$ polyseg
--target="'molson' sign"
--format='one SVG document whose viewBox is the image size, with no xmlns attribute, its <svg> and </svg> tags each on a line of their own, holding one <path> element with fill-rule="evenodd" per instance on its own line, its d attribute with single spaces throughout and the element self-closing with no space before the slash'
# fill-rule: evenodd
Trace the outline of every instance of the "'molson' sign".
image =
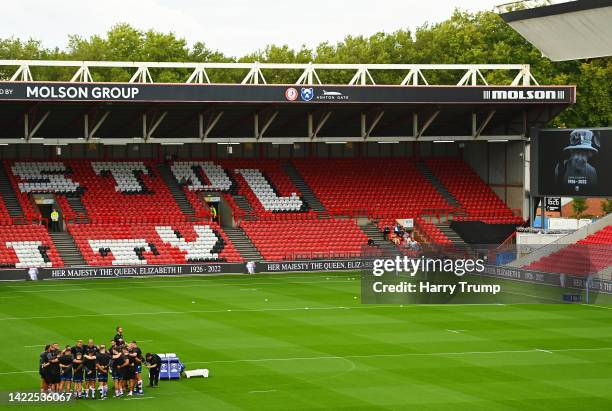
<svg viewBox="0 0 612 411">
<path fill-rule="evenodd" d="M 494 90 L 483 90 L 483 100 L 505 100 L 509 101 L 532 100 L 563 100 L 565 97 L 565 90 L 498 90 L 492 89 Z"/>
</svg>

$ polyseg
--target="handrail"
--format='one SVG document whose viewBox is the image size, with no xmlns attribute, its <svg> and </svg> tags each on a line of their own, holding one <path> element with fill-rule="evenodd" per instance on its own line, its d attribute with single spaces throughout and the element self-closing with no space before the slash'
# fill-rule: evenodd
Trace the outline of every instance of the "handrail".
<svg viewBox="0 0 612 411">
<path fill-rule="evenodd" d="M 513 239 L 515 239 L 517 235 L 517 233 L 518 232 L 514 231 L 497 247 L 496 246 L 496 250 L 502 250 L 502 249 L 506 250 L 510 247 L 507 247 Z"/>
</svg>

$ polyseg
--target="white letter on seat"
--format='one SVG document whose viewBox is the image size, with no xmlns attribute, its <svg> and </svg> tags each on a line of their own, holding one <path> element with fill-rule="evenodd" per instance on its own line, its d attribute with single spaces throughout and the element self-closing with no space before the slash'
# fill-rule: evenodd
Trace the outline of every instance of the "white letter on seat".
<svg viewBox="0 0 612 411">
<path fill-rule="evenodd" d="M 298 197 L 296 193 L 291 193 L 290 197 L 279 197 L 274 191 L 271 186 L 260 171 L 257 169 L 236 169 L 236 174 L 241 174 L 264 208 L 269 211 L 276 211 L 295 212 L 300 211 L 303 204 L 302 200 Z"/>
<path fill-rule="evenodd" d="M 143 187 L 134 174 L 135 171 L 141 171 L 145 174 L 148 174 L 148 170 L 142 162 L 97 162 L 92 163 L 92 167 L 96 174 L 99 175 L 105 171 L 110 171 L 116 182 L 115 190 L 119 192 L 142 192 L 145 187 Z"/>
<path fill-rule="evenodd" d="M 218 240 L 218 239 L 214 232 L 209 226 L 198 225 L 193 227 L 197 237 L 195 241 L 187 242 L 184 237 L 179 238 L 170 226 L 159 226 L 155 228 L 162 241 L 185 252 L 186 252 L 185 260 L 212 259 L 218 259 L 219 257 L 217 253 L 212 253 L 212 250 Z"/>
<path fill-rule="evenodd" d="M 231 187 L 232 183 L 223 168 L 219 165 L 212 162 L 207 161 L 205 162 L 176 162 L 170 167 L 176 179 L 179 183 L 184 181 L 189 182 L 187 188 L 191 191 L 228 191 Z M 205 185 L 200 181 L 193 168 L 200 168 L 210 183 L 209 185 Z"/>
<path fill-rule="evenodd" d="M 146 265 L 147 263 L 146 259 L 140 260 L 134 248 L 144 248 L 145 252 L 151 251 L 145 239 L 109 239 L 107 240 L 89 240 L 90 247 L 91 247 L 95 254 L 100 254 L 100 248 L 108 248 L 114 259 L 111 265 L 130 265 L 134 264 L 139 265 Z"/>
<path fill-rule="evenodd" d="M 11 168 L 11 172 L 22 180 L 18 183 L 19 189 L 23 192 L 33 192 L 60 193 L 75 192 L 79 186 L 79 183 L 74 182 L 63 174 L 66 170 L 65 164 L 58 162 L 19 162 L 14 164 Z"/>
<path fill-rule="evenodd" d="M 7 248 L 13 248 L 18 258 L 19 262 L 15 264 L 16 268 L 45 267 L 50 267 L 52 266 L 51 262 L 45 262 L 38 247 L 43 244 L 39 241 L 18 241 L 16 242 L 7 242 L 6 244 Z"/>
</svg>

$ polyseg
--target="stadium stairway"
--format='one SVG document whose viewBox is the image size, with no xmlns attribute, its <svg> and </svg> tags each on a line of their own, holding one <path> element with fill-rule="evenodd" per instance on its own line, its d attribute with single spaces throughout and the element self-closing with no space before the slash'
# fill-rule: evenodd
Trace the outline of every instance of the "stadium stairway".
<svg viewBox="0 0 612 411">
<path fill-rule="evenodd" d="M 364 225 L 359 225 L 360 229 L 365 233 L 368 238 L 374 241 L 374 245 L 384 252 L 386 256 L 393 256 L 400 255 L 398 248 L 389 240 L 385 240 L 383 234 L 375 223 L 370 221 Z"/>
<path fill-rule="evenodd" d="M 11 217 L 16 217 L 23 216 L 23 210 L 21 206 L 13 189 L 5 169 L 0 163 L 0 193 L 4 202 L 8 212 Z"/>
<path fill-rule="evenodd" d="M 263 257 L 248 237 L 241 228 L 237 227 L 224 227 L 223 230 L 234 246 L 238 251 L 243 258 L 247 261 L 262 261 Z"/>
<path fill-rule="evenodd" d="M 461 210 L 461 206 L 457 200 L 434 174 L 431 170 L 423 160 L 418 160 L 415 165 L 420 172 L 436 189 L 449 204 L 457 208 L 457 215 L 465 215 L 465 212 Z"/>
<path fill-rule="evenodd" d="M 246 197 L 239 195 L 233 195 L 233 198 L 237 206 L 244 211 L 245 215 L 245 220 L 249 221 L 257 218 L 255 216 L 254 213 L 254 209 L 246 198 Z"/>
<path fill-rule="evenodd" d="M 60 256 L 64 262 L 65 266 L 84 266 L 86 263 L 73 238 L 68 232 L 49 232 L 50 236 L 53 241 Z"/>
<path fill-rule="evenodd" d="M 450 227 L 448 223 L 439 223 L 434 225 L 451 241 L 455 249 L 461 252 L 468 253 L 471 251 L 471 247 Z"/>
<path fill-rule="evenodd" d="M 327 215 L 327 212 L 322 204 L 316 196 L 312 191 L 298 171 L 291 163 L 285 163 L 282 167 L 295 186 L 299 189 L 303 200 L 306 202 L 307 206 L 318 214 L 320 218 Z"/>
<path fill-rule="evenodd" d="M 71 207 L 75 213 L 85 216 L 87 215 L 87 211 L 84 205 L 81 200 L 80 196 L 66 196 L 66 199 L 68 203 Z M 82 220 L 79 221 L 82 223 L 88 223 L 89 221 L 86 217 Z"/>
<path fill-rule="evenodd" d="M 195 211 L 193 207 L 187 197 L 185 193 L 179 185 L 173 175 L 169 167 L 165 164 L 158 164 L 157 167 L 159 173 L 162 179 L 168 188 L 179 208 L 185 215 L 190 216 L 195 216 Z"/>
</svg>

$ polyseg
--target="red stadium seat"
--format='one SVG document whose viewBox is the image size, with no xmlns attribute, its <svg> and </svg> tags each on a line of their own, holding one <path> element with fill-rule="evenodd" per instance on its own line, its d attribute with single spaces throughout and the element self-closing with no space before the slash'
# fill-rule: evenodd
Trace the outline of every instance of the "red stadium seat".
<svg viewBox="0 0 612 411">
<path fill-rule="evenodd" d="M 590 235 L 574 244 L 569 245 L 534 262 L 524 267 L 533 270 L 547 272 L 564 273 L 576 275 L 587 275 L 594 274 L 612 265 L 612 259 L 610 255 L 612 252 L 612 226 L 608 226 L 595 233 Z"/>
<path fill-rule="evenodd" d="M 265 259 L 270 260 L 278 260 L 322 258 L 339 258 L 358 257 L 368 240 L 367 236 L 360 230 L 353 220 L 336 220 L 332 219 L 320 220 L 316 219 L 306 220 L 282 220 L 275 219 L 267 221 L 244 221 L 241 226 Z"/>
</svg>

